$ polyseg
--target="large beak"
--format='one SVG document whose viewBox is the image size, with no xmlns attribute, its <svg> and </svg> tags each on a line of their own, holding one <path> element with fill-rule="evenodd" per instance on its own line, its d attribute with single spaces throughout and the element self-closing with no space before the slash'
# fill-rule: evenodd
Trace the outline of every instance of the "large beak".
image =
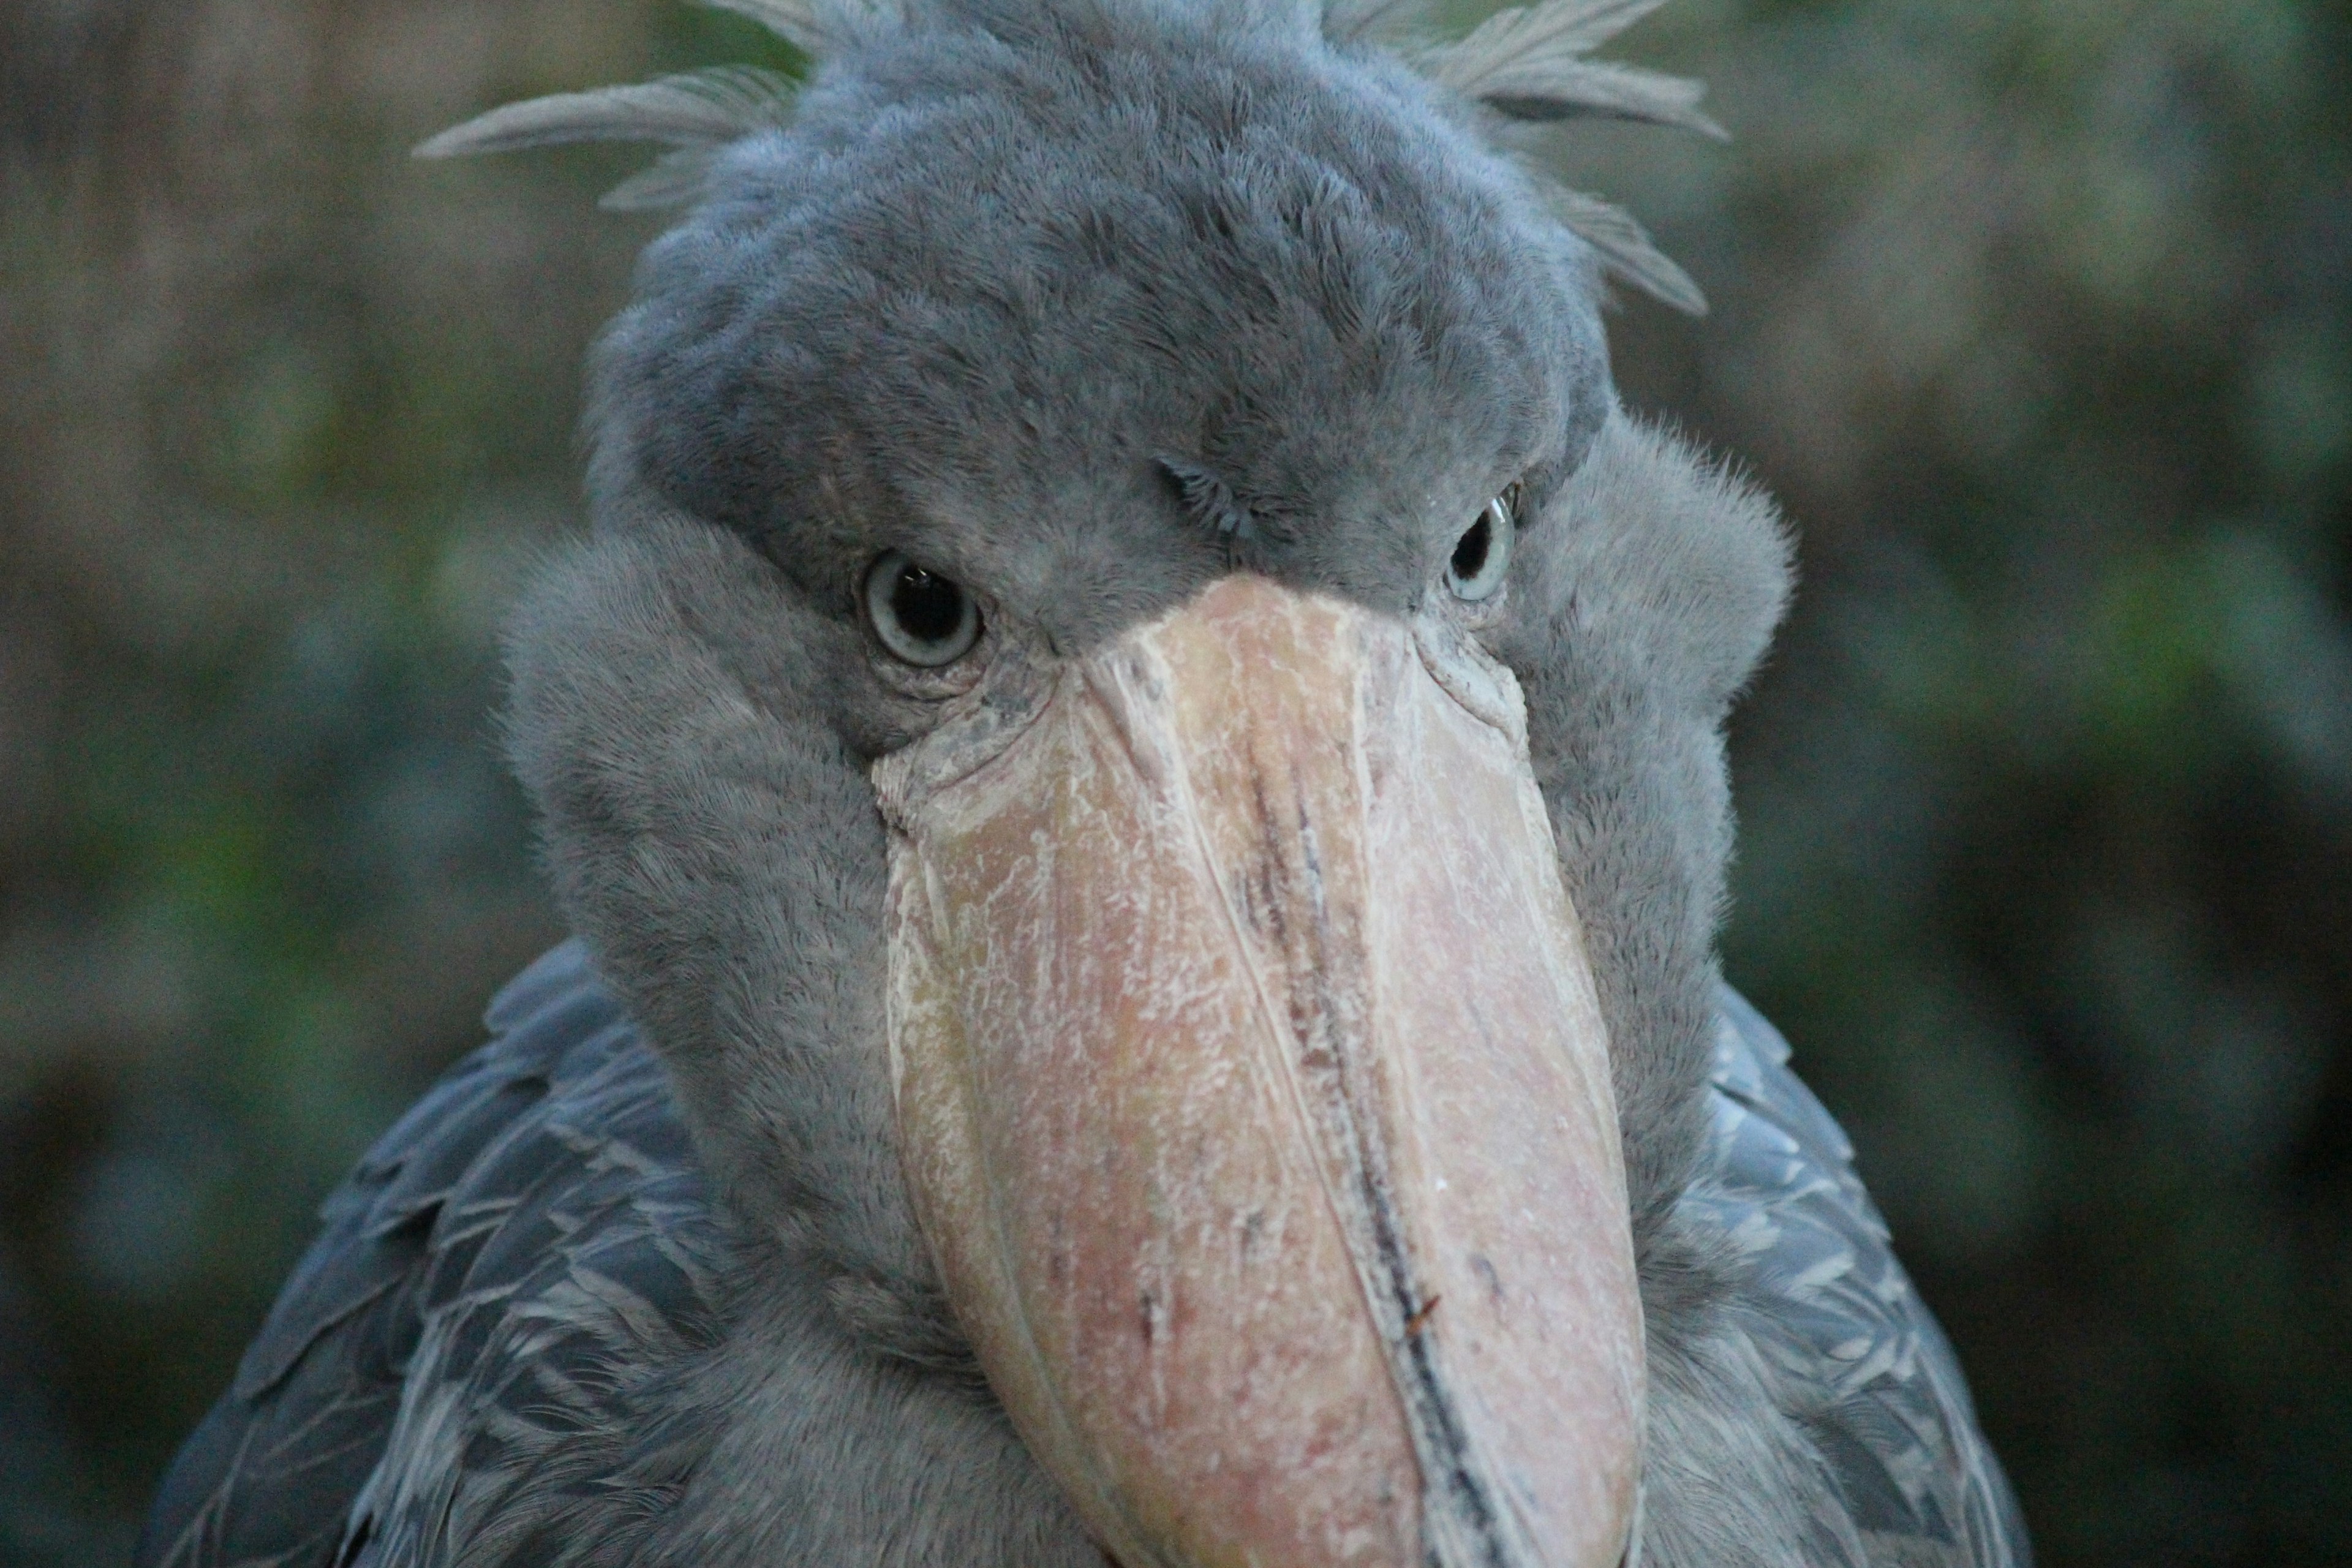
<svg viewBox="0 0 2352 1568">
<path fill-rule="evenodd" d="M 1483 653 L 1354 606 L 1238 575 L 1058 674 L 1042 707 L 1009 742 L 909 748 L 877 768 L 892 833 L 890 1045 L 908 1184 L 955 1310 L 1016 1429 L 1123 1567 L 1616 1568 L 1633 1530 L 1644 1385 L 1641 1321 L 1605 1039 L 1581 939 L 1528 761 L 1517 685 Z"/>
</svg>

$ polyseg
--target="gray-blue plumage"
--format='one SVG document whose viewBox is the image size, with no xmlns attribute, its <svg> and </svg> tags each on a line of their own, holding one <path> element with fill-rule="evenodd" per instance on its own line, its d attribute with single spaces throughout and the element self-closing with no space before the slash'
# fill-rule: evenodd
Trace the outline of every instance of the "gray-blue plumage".
<svg viewBox="0 0 2352 1568">
<path fill-rule="evenodd" d="M 474 1469 L 517 1422 L 553 1434 L 596 1420 L 616 1366 L 667 1361 L 713 1340 L 720 1264 L 707 1184 L 693 1157 L 657 1060 L 570 942 L 534 965 L 499 994 L 486 1018 L 493 1040 L 461 1061 L 380 1139 L 323 1208 L 323 1231 L 289 1279 L 222 1402 L 191 1439 L 158 1498 L 141 1559 L 159 1563 L 302 1564 L 379 1559 L 390 1543 L 393 1499 L 354 1510 L 391 1442 L 412 1372 L 464 1402 Z"/>
<path fill-rule="evenodd" d="M 1832 1118 L 1789 1066 L 1790 1046 L 1747 1000 L 1727 987 L 1710 1085 L 1712 1179 L 1695 1185 L 1689 1203 L 1717 1224 L 1748 1263 L 1755 1313 L 1748 1331 L 1788 1377 L 1817 1387 L 1822 1406 L 1809 1424 L 1836 1478 L 1841 1497 L 1876 1560 L 1915 1542 L 1944 1562 L 2029 1563 L 2031 1555 L 2017 1507 L 1996 1458 L 1979 1436 L 1966 1383 L 1948 1342 L 1893 1253 L 1888 1229 L 1853 1170 L 1852 1147 Z"/>
<path fill-rule="evenodd" d="M 188 1444 L 158 1501 L 139 1561 L 154 1568 L 301 1568 L 439 1560 L 409 1539 L 433 1522 L 434 1500 L 368 1494 L 409 1379 L 465 1399 L 467 1469 L 509 1493 L 553 1481 L 558 1467 L 515 1462 L 610 1432 L 616 1405 L 662 1394 L 616 1381 L 615 1368 L 668 1366 L 718 1345 L 730 1306 L 719 1219 L 654 1056 L 572 942 L 518 976 L 490 1008 L 491 1042 L 462 1061 L 373 1147 L 324 1209 L 325 1231 L 297 1269 L 219 1407 Z M 1873 1563 L 2024 1566 L 2031 1559 L 2007 1482 L 1979 1433 L 1953 1353 L 1896 1260 L 1837 1125 L 1788 1066 L 1788 1045 L 1744 999 L 1725 988 L 1711 1079 L 1709 1163 L 1688 1201 L 1731 1236 L 1750 1269 L 1742 1319 L 1759 1351 L 1822 1391 L 1811 1426 Z M 698 1457 L 692 1437 L 640 1445 L 594 1486 L 638 1488 L 635 1519 L 656 1515 Z M 529 1511 L 554 1534 L 510 1562 L 594 1561 L 610 1538 L 572 1538 L 565 1522 L 584 1500 L 541 1496 Z"/>
</svg>

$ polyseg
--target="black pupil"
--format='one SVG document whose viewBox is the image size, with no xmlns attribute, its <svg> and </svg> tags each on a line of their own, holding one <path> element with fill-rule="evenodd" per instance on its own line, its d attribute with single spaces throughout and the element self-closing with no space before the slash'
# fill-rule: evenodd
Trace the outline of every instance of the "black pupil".
<svg viewBox="0 0 2352 1568">
<path fill-rule="evenodd" d="M 908 566 L 901 570 L 891 590 L 889 605 L 901 627 L 910 636 L 923 642 L 937 643 L 948 640 L 960 627 L 963 614 L 963 595 L 956 584 L 919 567 Z"/>
<path fill-rule="evenodd" d="M 1451 556 L 1452 569 L 1456 577 L 1465 582 L 1475 581 L 1485 565 L 1491 544 L 1490 518 L 1482 514 L 1477 522 L 1460 538 Z"/>
</svg>

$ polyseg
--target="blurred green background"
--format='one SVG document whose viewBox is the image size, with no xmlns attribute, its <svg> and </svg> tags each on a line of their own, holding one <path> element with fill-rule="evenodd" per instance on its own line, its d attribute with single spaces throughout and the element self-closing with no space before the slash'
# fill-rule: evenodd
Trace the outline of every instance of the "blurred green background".
<svg viewBox="0 0 2352 1568">
<path fill-rule="evenodd" d="M 1802 529 L 1802 595 L 1735 734 L 1744 838 L 1727 960 L 1849 1128 L 1912 1268 L 1955 1335 L 2049 1564 L 2352 1563 L 2352 5 L 2288 0 L 1678 0 L 1618 52 L 1709 78 L 1730 147 L 1601 126 L 1560 136 L 1559 162 L 1637 210 L 1715 298 L 1704 322 L 1630 302 L 1612 325 L 1625 393 L 1753 466 Z M 0 1564 L 118 1562 L 160 1466 L 224 1381 L 329 1188 L 377 1128 L 464 1048 L 494 985 L 560 933 L 533 870 L 528 818 L 496 750 L 497 625 L 521 572 L 576 514 L 576 365 L 653 227 L 593 205 L 638 158 L 597 149 L 455 166 L 410 163 L 408 144 L 493 102 L 728 58 L 792 63 L 745 24 L 657 0 L 11 0 L 0 12 Z"/>
</svg>

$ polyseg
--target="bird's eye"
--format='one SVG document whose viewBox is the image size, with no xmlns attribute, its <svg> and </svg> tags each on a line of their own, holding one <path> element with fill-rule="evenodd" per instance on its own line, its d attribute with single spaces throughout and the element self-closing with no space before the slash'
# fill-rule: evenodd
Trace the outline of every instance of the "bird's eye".
<svg viewBox="0 0 2352 1568">
<path fill-rule="evenodd" d="M 878 558 L 866 573 L 864 588 L 865 609 L 877 636 L 891 654 L 911 665 L 932 668 L 956 661 L 973 647 L 982 630 L 978 608 L 969 593 L 951 580 L 918 565 L 903 554 L 893 551 Z"/>
<path fill-rule="evenodd" d="M 1515 493 L 1507 492 L 1490 500 L 1469 528 L 1457 539 L 1446 568 L 1446 584 L 1457 598 L 1475 603 L 1490 598 L 1501 585 L 1509 563 L 1515 531 Z"/>
</svg>

